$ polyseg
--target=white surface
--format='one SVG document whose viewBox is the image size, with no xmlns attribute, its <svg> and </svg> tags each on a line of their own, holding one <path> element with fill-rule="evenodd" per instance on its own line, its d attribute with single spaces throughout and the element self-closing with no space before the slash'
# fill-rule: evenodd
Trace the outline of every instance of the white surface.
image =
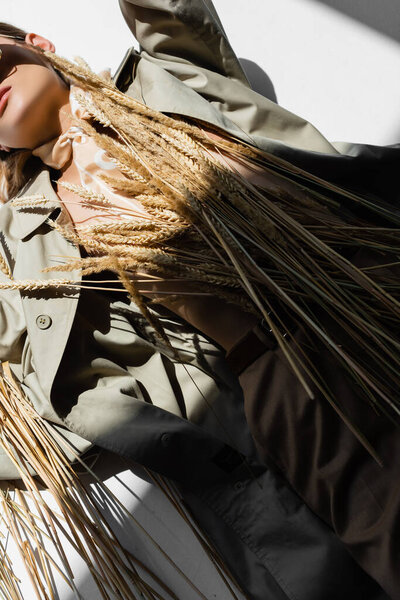
<svg viewBox="0 0 400 600">
<path fill-rule="evenodd" d="M 107 487 L 133 516 L 136 522 L 128 518 L 126 514 L 110 495 L 105 496 L 98 484 L 92 484 L 98 499 L 98 505 L 122 545 L 141 561 L 172 590 L 180 600 L 234 600 L 232 596 L 210 560 L 191 530 L 160 490 L 135 474 L 128 468 L 130 463 L 107 452 L 102 454 L 95 472 L 103 479 Z M 99 591 L 83 561 L 60 530 L 56 529 L 62 546 L 75 577 L 74 583 L 80 595 L 79 600 L 95 600 L 100 599 Z M 12 539 L 9 537 L 6 543 L 8 555 L 11 559 L 15 573 L 20 580 L 20 590 L 24 599 L 33 600 L 35 596 L 27 573 Z M 76 600 L 76 596 L 70 587 L 53 568 L 52 573 L 57 594 L 55 600 Z M 55 547 L 47 540 L 45 546 L 47 552 L 57 563 L 61 570 L 65 573 Z M 52 510 L 59 511 L 48 491 L 40 493 Z M 169 598 L 156 583 L 142 574 L 160 593 L 162 597 Z M 0 524 L 0 532 L 7 540 L 7 533 L 4 524 Z M 244 600 L 243 596 L 236 590 L 237 600 Z M 37 514 L 33 504 L 29 502 L 30 509 Z M 173 564 L 164 557 L 163 552 L 170 558 Z M 184 575 L 178 572 L 174 564 L 178 567 Z"/>
<path fill-rule="evenodd" d="M 378 144 L 390 144 L 400 141 L 400 44 L 338 11 L 328 7 L 324 3 L 310 0 L 249 0 L 244 11 L 244 4 L 238 0 L 216 0 L 215 4 L 219 10 L 225 29 L 238 56 L 258 62 L 273 82 L 279 104 L 308 119 L 331 141 L 355 141 Z M 382 21 L 380 2 L 374 1 L 375 11 Z M 346 0 L 350 4 L 355 0 Z"/>
<path fill-rule="evenodd" d="M 84 57 L 95 70 L 111 67 L 114 71 L 121 61 L 126 50 L 135 43 L 132 35 L 125 22 L 119 9 L 118 0 L 70 0 L 59 2 L 51 0 L 1 0 L 0 20 L 19 26 L 27 31 L 32 31 L 50 39 L 56 44 L 56 50 L 59 54 L 71 59 L 76 55 Z"/>
<path fill-rule="evenodd" d="M 308 0 L 240 0 L 214 0 L 237 56 L 257 62 L 273 81 L 279 103 L 312 122 L 332 141 L 359 141 L 378 144 L 396 143 L 400 138 L 400 45 L 391 38 L 326 5 L 349 6 L 348 12 L 355 12 L 353 0 Z M 134 43 L 131 35 L 119 11 L 117 0 L 69 0 L 65 2 L 50 0 L 1 0 L 1 20 L 9 21 L 52 38 L 60 54 L 67 56 L 83 55 L 96 71 L 106 67 L 116 68 L 128 47 Z M 369 7 L 369 14 L 376 14 L 377 24 L 382 31 L 386 22 L 388 31 L 392 25 L 386 21 L 393 19 L 393 11 L 384 13 L 380 1 L 363 0 L 363 5 Z"/>
</svg>

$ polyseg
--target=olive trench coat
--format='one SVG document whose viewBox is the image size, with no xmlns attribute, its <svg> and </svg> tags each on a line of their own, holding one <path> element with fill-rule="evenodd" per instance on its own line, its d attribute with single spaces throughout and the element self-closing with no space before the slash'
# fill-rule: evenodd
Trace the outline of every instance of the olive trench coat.
<svg viewBox="0 0 400 600">
<path fill-rule="evenodd" d="M 56 292 L 3 290 L 0 297 L 0 360 L 7 360 L 37 410 L 83 453 L 93 443 L 126 456 L 179 482 L 183 493 L 202 526 L 206 529 L 251 599 L 315 600 L 342 597 L 385 599 L 385 594 L 353 561 L 330 529 L 309 510 L 277 473 L 259 463 L 244 419 L 240 386 L 224 361 L 220 348 L 169 314 L 159 313 L 172 342 L 186 356 L 187 368 L 173 366 L 167 351 L 137 334 L 131 343 L 138 357 L 127 404 L 120 387 L 114 396 L 99 391 L 91 404 L 77 398 L 60 408 L 53 391 L 59 392 L 57 377 L 74 333 L 83 292 L 60 287 Z M 331 145 L 312 125 L 251 90 L 210 0 L 120 0 L 121 10 L 142 51 L 129 50 L 114 77 L 118 88 L 159 111 L 194 117 L 213 124 L 262 149 L 268 150 L 316 173 L 355 188 L 365 186 L 387 198 L 394 161 L 399 153 L 399 147 L 383 148 Z M 41 168 L 18 195 L 43 194 L 47 200 L 45 209 L 23 209 L 8 203 L 0 209 L 0 251 L 16 280 L 54 278 L 56 273 L 41 271 L 65 256 L 79 257 L 79 251 L 48 224 L 49 217 L 56 219 L 60 213 L 60 201 L 51 184 L 49 169 Z M 18 477 L 7 457 L 0 453 L 0 478 Z M 93 311 L 100 311 L 93 296 Z M 80 281 L 79 271 L 70 276 Z M 7 281 L 6 275 L 0 272 L 0 280 Z"/>
</svg>

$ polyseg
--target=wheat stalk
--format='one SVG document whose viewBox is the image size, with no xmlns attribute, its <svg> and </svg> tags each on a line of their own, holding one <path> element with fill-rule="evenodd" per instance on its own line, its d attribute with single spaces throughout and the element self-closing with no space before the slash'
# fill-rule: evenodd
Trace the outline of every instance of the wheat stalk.
<svg viewBox="0 0 400 600">
<path fill-rule="evenodd" d="M 306 349 L 294 349 L 284 335 L 288 317 L 317 337 L 357 388 L 360 399 L 376 405 L 385 414 L 400 413 L 400 402 L 396 393 L 400 386 L 400 344 L 399 340 L 400 286 L 394 268 L 358 269 L 347 256 L 360 247 L 373 254 L 378 262 L 389 264 L 398 262 L 400 217 L 394 208 L 376 197 L 364 197 L 323 180 L 281 159 L 233 138 L 217 128 L 165 115 L 123 94 L 82 65 L 75 65 L 47 52 L 50 62 L 90 96 L 90 101 L 101 113 L 103 121 L 112 124 L 102 130 L 83 120 L 79 124 L 121 169 L 122 181 L 108 181 L 114 189 L 128 189 L 160 225 L 160 238 L 145 234 L 138 248 L 124 230 L 113 229 L 106 243 L 106 232 L 63 233 L 76 244 L 81 244 L 94 256 L 118 256 L 120 267 L 130 274 L 145 267 L 163 277 L 186 277 L 191 268 L 197 269 L 201 258 L 212 265 L 207 277 L 202 273 L 198 278 L 198 293 L 209 292 L 211 285 L 215 293 L 243 305 L 244 298 L 260 316 L 270 313 L 272 298 L 274 309 L 269 324 L 285 356 L 308 394 L 312 392 L 302 373 L 308 373 L 327 400 L 334 403 L 316 366 L 308 364 Z M 262 187 L 254 185 L 239 173 L 242 166 L 264 175 Z M 163 237 L 163 225 L 174 224 L 178 227 L 169 239 Z M 241 289 L 227 285 L 229 278 L 241 284 Z M 190 238 L 189 231 L 197 232 L 203 239 Z M 146 185 L 146 192 L 140 192 L 137 183 Z M 228 280 L 220 279 L 221 267 Z M 358 351 L 354 350 L 353 340 L 357 340 Z M 215 135 L 205 132 L 204 125 Z"/>
<path fill-rule="evenodd" d="M 127 521 L 146 536 L 153 548 L 172 564 L 178 577 L 182 577 L 201 599 L 207 599 L 100 480 L 95 474 L 75 453 L 72 447 L 45 421 L 38 415 L 12 378 L 9 368 L 6 364 L 0 378 L 0 446 L 7 454 L 19 472 L 26 491 L 10 486 L 0 493 L 0 517 L 14 540 L 36 596 L 40 600 L 52 600 L 55 596 L 53 569 L 67 583 L 77 598 L 82 598 L 74 581 L 74 573 L 60 541 L 59 532 L 63 534 L 85 562 L 92 576 L 100 597 L 105 600 L 143 598 L 158 600 L 177 599 L 168 586 L 138 559 L 122 546 L 100 512 L 96 493 L 82 483 L 67 460 L 65 451 L 75 456 L 81 466 L 96 481 L 102 492 L 103 497 L 116 504 L 123 512 Z M 6 599 L 21 600 L 18 583 L 11 560 L 4 545 L 0 543 L 0 591 Z M 214 549 L 209 544 L 204 546 L 218 572 L 227 578 L 227 571 Z M 52 495 L 56 508 L 45 502 L 41 492 L 44 488 Z M 231 575 L 226 581 L 228 591 L 232 589 L 232 598 L 237 597 L 233 589 Z M 57 555 L 50 555 L 45 546 L 51 542 L 54 546 Z M 176 497 L 175 506 L 180 514 L 184 515 L 184 510 Z M 32 473 L 32 468 L 40 477 L 41 484 Z M 145 573 L 145 578 L 139 574 L 138 568 Z M 193 523 L 192 529 L 198 531 Z"/>
</svg>

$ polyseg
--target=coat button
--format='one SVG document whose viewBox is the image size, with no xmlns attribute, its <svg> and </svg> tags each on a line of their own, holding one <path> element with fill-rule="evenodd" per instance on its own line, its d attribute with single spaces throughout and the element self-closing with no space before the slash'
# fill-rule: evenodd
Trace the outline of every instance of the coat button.
<svg viewBox="0 0 400 600">
<path fill-rule="evenodd" d="M 161 442 L 164 447 L 168 447 L 170 445 L 172 436 L 168 433 L 164 433 L 161 437 Z"/>
<path fill-rule="evenodd" d="M 242 490 L 244 487 L 244 482 L 240 481 L 236 481 L 233 486 L 233 489 L 238 492 Z"/>
<path fill-rule="evenodd" d="M 37 323 L 38 328 L 43 330 L 47 329 L 51 326 L 52 322 L 52 320 L 50 316 L 46 315 L 39 315 L 36 320 L 36 325 Z"/>
</svg>

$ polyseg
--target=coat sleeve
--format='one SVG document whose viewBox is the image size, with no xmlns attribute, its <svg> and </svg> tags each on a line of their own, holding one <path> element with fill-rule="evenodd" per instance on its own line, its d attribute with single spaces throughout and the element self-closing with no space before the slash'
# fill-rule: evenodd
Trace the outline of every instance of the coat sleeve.
<svg viewBox="0 0 400 600">
<path fill-rule="evenodd" d="M 248 86 L 248 81 L 240 64 L 230 44 L 211 0 L 119 0 L 122 13 L 130 29 L 140 45 L 141 53 L 157 62 L 162 66 L 168 65 L 168 72 L 182 80 L 188 78 L 188 67 L 203 69 L 237 80 Z"/>
<path fill-rule="evenodd" d="M 135 52 L 131 65 L 126 57 L 117 77 L 120 89 L 162 112 L 181 114 L 194 117 L 222 128 L 266 151 L 275 153 L 295 163 L 303 159 L 302 152 L 307 160 L 317 152 L 332 155 L 340 154 L 313 125 L 251 89 L 239 62 L 230 45 L 211 0 L 119 0 L 121 9 L 128 25 L 141 46 L 140 61 Z M 209 103 L 213 112 L 212 116 L 194 95 L 187 94 L 183 87 L 190 88 Z M 172 79 L 178 80 L 185 86 L 174 86 Z M 163 71 L 173 76 L 170 80 L 163 75 Z M 300 149 L 301 156 L 297 158 L 296 149 Z M 134 70 L 133 85 L 131 74 Z"/>
</svg>

